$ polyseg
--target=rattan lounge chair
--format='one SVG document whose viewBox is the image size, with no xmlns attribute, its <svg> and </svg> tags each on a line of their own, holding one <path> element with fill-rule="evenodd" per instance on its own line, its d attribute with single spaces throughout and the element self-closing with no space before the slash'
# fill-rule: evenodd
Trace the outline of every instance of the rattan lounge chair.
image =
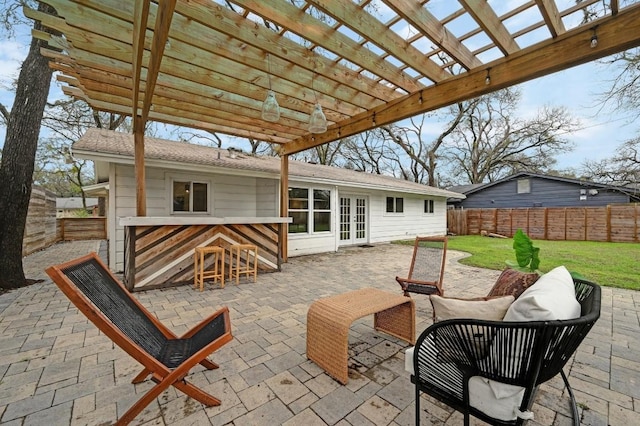
<svg viewBox="0 0 640 426">
<path fill-rule="evenodd" d="M 447 236 L 440 237 L 416 237 L 408 277 L 404 278 L 396 276 L 396 281 L 400 284 L 405 296 L 409 296 L 409 293 L 415 293 L 428 295 L 433 294 L 444 296 L 444 291 L 442 285 L 444 272 L 447 244 Z"/>
<path fill-rule="evenodd" d="M 71 261 L 47 268 L 46 272 L 77 308 L 117 345 L 143 365 L 143 369 L 131 382 L 135 384 L 142 382 L 150 375 L 156 385 L 149 390 L 119 419 L 118 424 L 127 424 L 151 402 L 171 385 L 207 406 L 220 405 L 220 400 L 184 380 L 190 369 L 199 363 L 207 369 L 219 368 L 216 364 L 205 358 L 232 339 L 229 311 L 226 307 L 217 311 L 179 338 L 160 322 L 142 305 L 132 295 L 117 279 L 95 253 Z"/>
<path fill-rule="evenodd" d="M 580 305 L 581 313 L 579 318 L 568 320 L 518 322 L 454 319 L 437 322 L 425 330 L 417 340 L 413 357 L 413 373 L 410 380 L 415 384 L 416 410 L 416 426 L 420 421 L 420 392 L 424 392 L 464 414 L 465 425 L 469 425 L 470 415 L 494 425 L 518 425 L 523 424 L 533 403 L 538 386 L 557 375 L 561 375 L 570 398 L 574 425 L 579 425 L 579 418 L 575 398 L 563 368 L 600 316 L 601 295 L 599 286 L 586 281 L 574 279 L 576 298 Z M 508 421 L 490 417 L 484 412 L 470 405 L 469 381 L 471 377 L 487 379 L 524 388 L 517 419 Z"/>
</svg>

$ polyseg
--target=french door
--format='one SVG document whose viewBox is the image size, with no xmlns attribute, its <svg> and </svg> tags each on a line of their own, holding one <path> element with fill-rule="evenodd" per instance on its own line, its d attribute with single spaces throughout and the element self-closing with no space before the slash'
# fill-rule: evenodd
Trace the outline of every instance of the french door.
<svg viewBox="0 0 640 426">
<path fill-rule="evenodd" d="M 368 243 L 367 222 L 367 198 L 362 196 L 350 196 L 346 195 L 340 197 L 339 240 L 339 245 L 348 245 Z"/>
</svg>

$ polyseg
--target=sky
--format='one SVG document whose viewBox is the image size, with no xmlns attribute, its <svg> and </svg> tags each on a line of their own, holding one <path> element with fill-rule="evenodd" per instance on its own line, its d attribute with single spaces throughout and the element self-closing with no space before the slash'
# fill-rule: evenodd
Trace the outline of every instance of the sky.
<svg viewBox="0 0 640 426">
<path fill-rule="evenodd" d="M 607 91 L 616 73 L 615 67 L 599 62 L 592 62 L 521 84 L 522 98 L 519 115 L 525 118 L 533 115 L 544 106 L 565 106 L 581 122 L 582 130 L 565 136 L 574 143 L 575 149 L 557 157 L 557 169 L 578 168 L 586 160 L 600 160 L 611 156 L 617 147 L 625 141 L 637 136 L 640 132 L 640 125 L 631 122 L 629 114 L 615 111 L 608 105 L 602 106 L 599 100 L 602 93 Z M 20 65 L 26 56 L 30 39 L 29 29 L 25 27 L 19 33 L 15 41 L 0 40 L 0 102 L 10 110 L 13 102 L 13 95 L 10 89 L 12 81 L 18 76 Z M 58 83 L 54 79 L 50 93 L 50 101 L 63 96 Z M 0 148 L 4 145 L 5 129 L 0 126 Z M 228 146 L 238 146 L 238 139 L 230 138 Z M 440 134 L 439 127 L 430 127 L 434 135 Z"/>
</svg>

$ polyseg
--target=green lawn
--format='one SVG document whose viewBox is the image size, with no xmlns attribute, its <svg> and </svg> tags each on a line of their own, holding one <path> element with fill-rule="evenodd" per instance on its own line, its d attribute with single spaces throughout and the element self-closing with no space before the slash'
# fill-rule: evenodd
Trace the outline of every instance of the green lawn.
<svg viewBox="0 0 640 426">
<path fill-rule="evenodd" d="M 551 241 L 533 240 L 534 247 L 540 247 L 540 270 L 545 273 L 559 265 L 565 265 L 569 271 L 581 274 L 584 278 L 605 286 L 633 289 L 640 290 L 640 244 L 634 243 L 616 243 L 573 241 Z M 499 270 L 504 269 L 506 259 L 515 261 L 515 255 L 512 246 L 513 240 L 478 236 L 449 236 L 448 249 L 470 252 L 472 256 L 462 259 L 461 263 L 472 266 Z M 412 240 L 397 243 L 414 244 Z"/>
</svg>

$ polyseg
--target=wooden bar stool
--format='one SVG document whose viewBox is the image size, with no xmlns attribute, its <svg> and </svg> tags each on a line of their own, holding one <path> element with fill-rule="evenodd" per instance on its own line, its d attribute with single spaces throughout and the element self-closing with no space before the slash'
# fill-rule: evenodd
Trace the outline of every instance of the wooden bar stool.
<svg viewBox="0 0 640 426">
<path fill-rule="evenodd" d="M 241 274 L 245 274 L 248 280 L 250 274 L 253 274 L 253 282 L 255 283 L 257 279 L 258 253 L 258 249 L 256 245 L 252 244 L 235 244 L 230 246 L 229 278 L 232 280 L 235 276 L 236 284 L 239 284 L 239 279 Z"/>
<path fill-rule="evenodd" d="M 225 252 L 224 248 L 215 246 L 205 246 L 201 247 L 196 247 L 194 254 L 194 288 L 200 287 L 200 291 L 203 291 L 204 283 L 205 280 L 212 279 L 214 283 L 220 281 L 221 288 L 224 288 L 225 272 Z M 209 254 L 213 255 L 213 261 L 209 269 L 206 268 L 205 263 L 205 257 Z"/>
</svg>

